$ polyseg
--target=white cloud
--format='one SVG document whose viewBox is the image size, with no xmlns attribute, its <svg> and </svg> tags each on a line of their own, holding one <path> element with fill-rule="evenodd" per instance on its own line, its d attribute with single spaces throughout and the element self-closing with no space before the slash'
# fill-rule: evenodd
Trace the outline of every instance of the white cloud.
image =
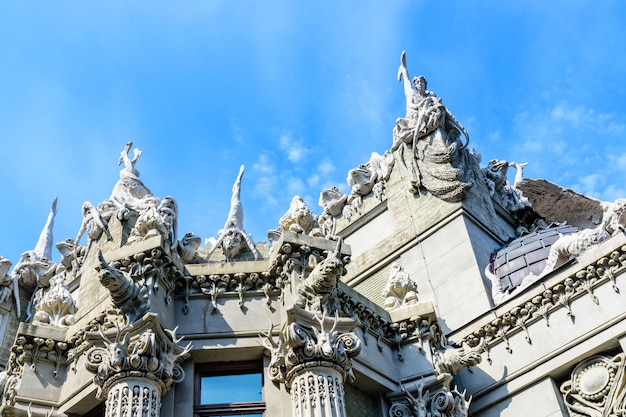
<svg viewBox="0 0 626 417">
<path fill-rule="evenodd" d="M 323 175 L 328 175 L 334 172 L 335 171 L 335 167 L 331 160 L 328 158 L 324 158 L 320 164 L 318 166 L 318 171 Z"/>
<path fill-rule="evenodd" d="M 279 146 L 282 151 L 286 153 L 287 158 L 290 162 L 295 163 L 299 162 L 310 152 L 309 148 L 305 147 L 302 140 L 294 138 L 292 132 L 285 132 L 280 135 L 279 142 Z"/>
</svg>

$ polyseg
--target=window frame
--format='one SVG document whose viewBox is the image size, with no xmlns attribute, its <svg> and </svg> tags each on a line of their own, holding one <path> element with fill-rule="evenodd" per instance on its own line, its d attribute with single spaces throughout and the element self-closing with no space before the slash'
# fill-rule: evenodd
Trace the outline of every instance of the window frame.
<svg viewBox="0 0 626 417">
<path fill-rule="evenodd" d="M 266 405 L 265 401 L 263 365 L 261 361 L 246 361 L 242 362 L 224 362 L 196 364 L 194 379 L 194 417 L 237 416 L 257 414 L 265 415 Z M 262 401 L 238 402 L 227 403 L 205 404 L 200 404 L 203 377 L 250 374 L 253 373 L 260 373 L 261 377 L 261 391 Z"/>
</svg>

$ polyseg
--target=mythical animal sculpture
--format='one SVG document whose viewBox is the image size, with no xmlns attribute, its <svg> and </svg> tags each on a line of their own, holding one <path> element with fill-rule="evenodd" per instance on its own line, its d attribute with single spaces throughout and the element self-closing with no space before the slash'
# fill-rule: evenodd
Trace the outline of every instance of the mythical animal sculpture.
<svg viewBox="0 0 626 417">
<path fill-rule="evenodd" d="M 192 232 L 187 232 L 183 237 L 178 243 L 177 247 L 177 251 L 182 261 L 186 263 L 197 263 L 203 259 L 198 255 L 197 250 L 201 243 L 201 238 Z"/>
<path fill-rule="evenodd" d="M 218 232 L 218 238 L 209 253 L 206 259 L 210 258 L 214 250 L 218 247 L 222 249 L 227 261 L 231 261 L 241 253 L 241 251 L 247 247 L 254 255 L 255 259 L 259 259 L 260 256 L 252 240 L 248 235 L 243 226 L 243 209 L 240 198 L 241 188 L 241 182 L 244 172 L 243 164 L 240 168 L 238 176 L 233 186 L 231 200 L 230 210 L 224 228 Z"/>
<path fill-rule="evenodd" d="M 448 374 L 454 376 L 462 369 L 469 366 L 474 366 L 480 363 L 483 360 L 481 354 L 485 347 L 485 341 L 483 337 L 476 346 L 471 347 L 466 343 L 464 342 L 461 348 L 455 348 L 448 346 L 442 351 L 436 351 L 433 355 L 433 361 L 437 375 Z"/>
<path fill-rule="evenodd" d="M 591 247 L 598 244 L 619 233 L 624 232 L 626 225 L 626 199 L 618 199 L 614 203 L 606 204 L 601 223 L 593 229 L 586 229 L 573 234 L 563 235 L 551 246 L 546 266 L 541 275 L 542 276 L 550 272 L 560 265 L 566 262 L 572 257 L 577 257 Z"/>
<path fill-rule="evenodd" d="M 138 283 L 121 271 L 116 269 L 107 263 L 101 251 L 99 251 L 98 256 L 100 264 L 97 268 L 99 272 L 99 278 L 101 283 L 110 293 L 111 298 L 115 306 L 119 308 L 129 319 L 130 323 L 143 315 L 149 309 L 149 300 L 146 287 Z"/>
<path fill-rule="evenodd" d="M 337 285 L 340 278 L 345 272 L 344 265 L 341 255 L 342 238 L 339 238 L 335 250 L 328 252 L 326 258 L 317 263 L 306 279 L 302 283 L 299 293 L 299 299 L 297 304 L 302 307 L 308 306 L 312 309 L 329 315 L 338 309 L 337 289 Z"/>
<path fill-rule="evenodd" d="M 531 203 L 533 209 L 541 216 L 552 222 L 566 222 L 570 225 L 577 227 L 580 231 L 576 233 L 562 236 L 552 245 L 545 268 L 540 277 L 557 268 L 572 257 L 578 257 L 586 250 L 618 233 L 622 232 L 626 226 L 626 199 L 619 199 L 614 202 L 601 201 L 561 187 L 545 180 L 535 180 L 524 178 L 517 186 Z"/>
<path fill-rule="evenodd" d="M 390 274 L 386 285 L 381 294 L 384 299 L 383 307 L 388 310 L 394 309 L 406 304 L 416 303 L 418 301 L 417 292 L 417 284 L 413 281 L 410 278 L 401 266 L 395 263 L 391 267 Z"/>
</svg>

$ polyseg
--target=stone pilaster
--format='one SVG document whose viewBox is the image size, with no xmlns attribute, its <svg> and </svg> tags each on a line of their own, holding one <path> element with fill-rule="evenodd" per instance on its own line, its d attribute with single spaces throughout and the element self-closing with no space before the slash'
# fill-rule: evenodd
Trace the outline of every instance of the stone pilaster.
<svg viewBox="0 0 626 417">
<path fill-rule="evenodd" d="M 155 417 L 160 415 L 161 399 L 161 390 L 159 386 L 156 382 L 143 378 L 126 378 L 113 385 L 109 390 L 106 402 L 106 408 L 105 417 Z"/>
<path fill-rule="evenodd" d="M 319 367 L 315 367 L 302 372 L 292 380 L 291 391 L 293 417 L 336 417 L 345 416 L 345 411 L 343 381 L 343 377 L 340 372 L 330 368 Z"/>
</svg>

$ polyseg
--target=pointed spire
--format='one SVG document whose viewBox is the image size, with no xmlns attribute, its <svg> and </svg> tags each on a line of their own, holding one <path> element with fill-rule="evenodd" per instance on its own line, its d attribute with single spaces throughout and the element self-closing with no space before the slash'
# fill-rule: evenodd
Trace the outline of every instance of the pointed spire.
<svg viewBox="0 0 626 417">
<path fill-rule="evenodd" d="M 45 225 L 39 237 L 39 239 L 34 249 L 34 252 L 38 259 L 47 258 L 45 259 L 51 260 L 52 254 L 53 236 L 53 232 L 54 218 L 56 214 L 57 198 L 55 198 L 52 204 L 51 209 L 49 214 Z"/>
</svg>

